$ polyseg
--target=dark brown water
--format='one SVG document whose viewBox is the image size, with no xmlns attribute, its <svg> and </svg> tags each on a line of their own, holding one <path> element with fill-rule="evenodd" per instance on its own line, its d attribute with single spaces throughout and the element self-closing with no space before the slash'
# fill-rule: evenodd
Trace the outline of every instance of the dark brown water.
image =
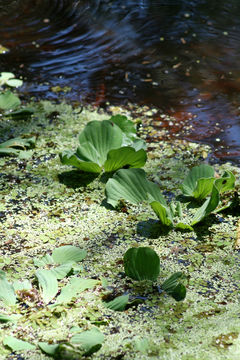
<svg viewBox="0 0 240 360">
<path fill-rule="evenodd" d="M 156 107 L 160 110 L 155 116 L 154 123 L 159 123 L 159 127 L 168 126 L 172 137 L 176 136 L 206 143 L 212 146 L 215 157 L 220 161 L 231 161 L 240 164 L 240 1 L 206 0 L 189 1 L 185 0 L 113 0 L 78 1 L 70 0 L 26 0 L 0 1 L 0 44 L 10 49 L 8 53 L 0 55 L 0 71 L 12 71 L 26 80 L 21 91 L 39 98 L 58 99 L 59 95 L 50 90 L 55 85 L 72 87 L 64 96 L 69 100 L 92 103 L 103 107 L 107 101 L 112 103 L 125 105 L 129 102 Z M 161 111 L 167 112 L 176 116 L 178 122 L 175 126 L 161 121 Z"/>
</svg>

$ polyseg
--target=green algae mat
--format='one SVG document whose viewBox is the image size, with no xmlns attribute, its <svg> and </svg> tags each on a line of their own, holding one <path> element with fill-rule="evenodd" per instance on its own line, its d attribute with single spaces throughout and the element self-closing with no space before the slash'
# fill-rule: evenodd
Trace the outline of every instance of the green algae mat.
<svg viewBox="0 0 240 360">
<path fill-rule="evenodd" d="M 0 359 L 78 359 L 90 357 L 94 359 L 125 359 L 238 360 L 240 356 L 240 311 L 239 302 L 240 258 L 236 243 L 239 238 L 239 179 L 240 169 L 229 164 L 213 166 L 216 173 L 231 171 L 236 179 L 235 189 L 227 193 L 224 197 L 233 199 L 232 206 L 221 213 L 209 215 L 192 230 L 183 231 L 161 227 L 153 210 L 147 203 L 133 204 L 121 200 L 115 210 L 106 202 L 105 191 L 107 175 L 85 173 L 60 163 L 59 152 L 77 147 L 77 136 L 90 121 L 108 119 L 109 115 L 89 109 L 73 108 L 66 104 L 55 105 L 48 102 L 30 105 L 34 108 L 34 115 L 26 120 L 6 118 L 0 119 L 0 138 L 3 143 L 11 138 L 36 139 L 34 148 L 22 148 L 13 156 L 0 156 L 0 229 L 1 245 L 0 268 Z M 168 201 L 179 196 L 179 187 L 191 167 L 202 164 L 210 149 L 203 145 L 177 140 L 170 142 L 148 142 L 148 159 L 144 167 L 148 179 L 156 183 Z M 156 281 L 134 281 L 124 273 L 123 256 L 130 247 L 151 247 L 160 257 L 160 275 Z M 178 302 L 161 290 L 161 285 L 173 272 L 182 272 L 187 294 L 184 300 Z M 135 120 L 143 124 L 139 134 L 144 138 L 148 133 L 155 134 L 144 117 Z M 124 110 L 111 108 L 118 113 Z"/>
</svg>

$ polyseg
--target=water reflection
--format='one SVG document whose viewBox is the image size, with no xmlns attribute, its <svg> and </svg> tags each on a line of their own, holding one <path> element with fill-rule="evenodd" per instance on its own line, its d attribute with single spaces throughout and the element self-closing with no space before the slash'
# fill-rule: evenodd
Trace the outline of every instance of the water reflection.
<svg viewBox="0 0 240 360">
<path fill-rule="evenodd" d="M 181 126 L 175 126 L 170 130 L 171 135 L 205 142 L 213 146 L 217 157 L 221 160 L 229 159 L 239 163 L 240 159 L 240 131 L 239 108 L 240 72 L 239 68 L 240 54 L 239 38 L 240 20 L 239 14 L 240 8 L 240 1 L 204 0 L 183 1 L 165 0 L 113 0 L 82 1 L 66 0 L 16 0 L 7 2 L 0 1 L 0 30 L 1 44 L 9 48 L 9 52 L 0 56 L 0 65 L 2 70 L 11 71 L 26 78 L 23 91 L 39 97 L 58 98 L 59 94 L 50 91 L 53 85 L 70 86 L 72 90 L 64 96 L 72 100 L 92 102 L 102 106 L 108 100 L 112 103 L 135 103 L 153 105 L 181 119 Z M 190 130 L 182 124 L 187 122 L 193 126 Z M 156 121 L 160 114 L 156 114 Z"/>
</svg>

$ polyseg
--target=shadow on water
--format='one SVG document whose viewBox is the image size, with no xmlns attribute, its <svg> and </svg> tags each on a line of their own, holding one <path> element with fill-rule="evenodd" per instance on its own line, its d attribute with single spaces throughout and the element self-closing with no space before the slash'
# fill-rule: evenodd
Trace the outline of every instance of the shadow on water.
<svg viewBox="0 0 240 360">
<path fill-rule="evenodd" d="M 240 40 L 239 36 L 240 22 L 240 2 L 235 0 L 226 1 L 222 0 L 182 0 L 178 1 L 170 0 L 95 0 L 30 0 L 10 0 L 6 3 L 0 2 L 0 30 L 1 44 L 10 50 L 0 56 L 0 64 L 2 71 L 11 71 L 24 78 L 25 82 L 20 92 L 25 96 L 32 95 L 38 98 L 45 98 L 58 100 L 61 95 L 68 100 L 84 103 L 93 103 L 98 106 L 106 106 L 107 102 L 128 106 L 128 102 L 156 107 L 158 111 L 153 118 L 153 122 L 157 129 L 168 128 L 171 137 L 203 142 L 213 147 L 215 158 L 221 161 L 229 160 L 240 163 L 240 73 L 239 69 L 240 55 Z M 163 120 L 161 116 L 163 111 L 175 116 L 176 124 Z M 58 93 L 53 89 L 58 85 L 67 92 Z"/>
</svg>

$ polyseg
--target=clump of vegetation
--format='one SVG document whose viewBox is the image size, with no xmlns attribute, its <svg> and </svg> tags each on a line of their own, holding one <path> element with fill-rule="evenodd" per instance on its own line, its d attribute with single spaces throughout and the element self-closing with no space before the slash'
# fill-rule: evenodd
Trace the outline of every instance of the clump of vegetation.
<svg viewBox="0 0 240 360">
<path fill-rule="evenodd" d="M 83 171 L 95 173 L 101 173 L 103 169 L 106 172 L 113 172 L 121 168 L 137 168 L 142 167 L 145 163 L 147 158 L 145 149 L 146 147 L 145 142 L 137 137 L 135 128 L 133 123 L 124 116 L 118 115 L 112 116 L 109 120 L 99 121 L 93 121 L 89 122 L 79 136 L 79 142 L 80 144 L 75 152 L 65 151 L 60 154 L 60 161 L 64 164 L 73 166 Z"/>
<path fill-rule="evenodd" d="M 186 229 L 193 230 L 192 226 L 200 222 L 214 210 L 221 211 L 223 207 L 217 208 L 220 204 L 220 193 L 234 189 L 235 177 L 232 172 L 227 171 L 220 177 L 216 178 L 212 176 L 214 172 L 213 168 L 207 165 L 200 165 L 191 170 L 184 181 L 181 187 L 184 197 L 184 204 L 187 197 L 188 206 L 185 210 L 189 210 L 193 208 L 197 209 L 193 214 L 190 224 L 186 224 L 182 221 L 183 217 L 183 211 L 180 201 L 172 203 L 168 206 L 167 202 L 161 193 L 158 185 L 148 180 L 143 169 L 121 169 L 114 174 L 113 178 L 109 179 L 106 185 L 106 190 L 107 202 L 116 208 L 119 200 L 127 200 L 135 204 L 145 201 L 148 202 L 159 219 L 162 225 L 169 227 L 175 227 L 181 229 Z M 192 204 L 192 199 L 198 200 Z M 174 223 L 174 216 L 178 220 Z M 224 206 L 225 210 L 230 204 Z"/>
</svg>

